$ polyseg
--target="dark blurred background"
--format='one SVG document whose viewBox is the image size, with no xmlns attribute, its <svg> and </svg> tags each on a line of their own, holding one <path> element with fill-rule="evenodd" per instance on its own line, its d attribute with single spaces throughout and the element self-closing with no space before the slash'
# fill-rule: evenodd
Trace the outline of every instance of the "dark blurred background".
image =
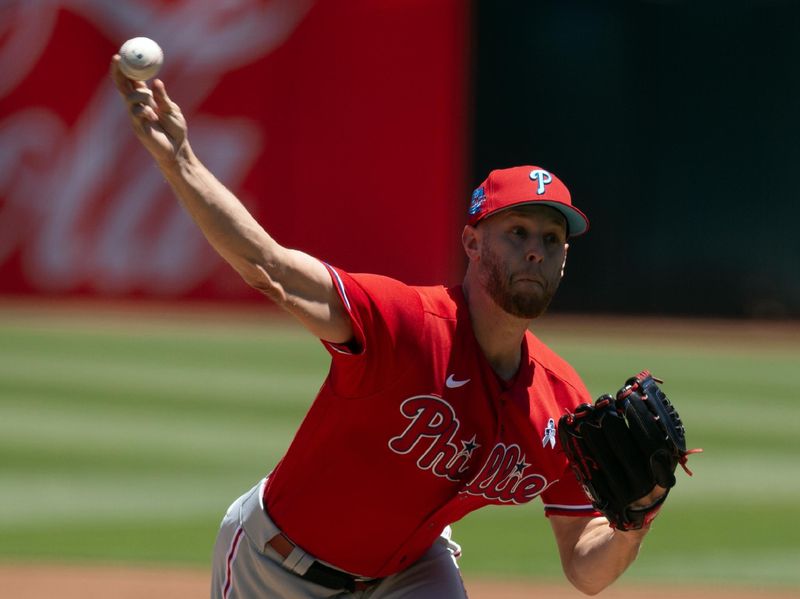
<svg viewBox="0 0 800 599">
<path fill-rule="evenodd" d="M 691 2 L 683 1 L 596 2 L 486 0 L 476 3 L 476 56 L 473 184 L 477 185 L 492 167 L 526 162 L 550 168 L 569 184 L 574 202 L 588 214 L 593 227 L 586 237 L 573 242 L 566 275 L 553 310 L 760 317 L 800 317 L 800 255 L 798 173 L 800 118 L 798 112 L 800 41 L 800 3 L 768 1 Z"/>
</svg>

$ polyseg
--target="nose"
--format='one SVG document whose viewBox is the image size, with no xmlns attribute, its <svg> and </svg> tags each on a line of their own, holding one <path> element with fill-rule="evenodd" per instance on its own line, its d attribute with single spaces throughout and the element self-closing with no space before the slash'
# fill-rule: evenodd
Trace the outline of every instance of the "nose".
<svg viewBox="0 0 800 599">
<path fill-rule="evenodd" d="M 544 253 L 544 242 L 540 235 L 532 235 L 527 246 L 525 257 L 526 261 L 537 263 L 541 263 L 543 261 Z"/>
</svg>

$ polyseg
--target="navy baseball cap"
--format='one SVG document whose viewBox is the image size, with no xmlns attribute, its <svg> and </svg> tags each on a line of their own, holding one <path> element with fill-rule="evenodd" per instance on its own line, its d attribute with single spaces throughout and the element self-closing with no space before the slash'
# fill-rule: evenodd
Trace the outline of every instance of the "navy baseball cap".
<svg viewBox="0 0 800 599">
<path fill-rule="evenodd" d="M 502 210 L 521 205 L 540 204 L 556 209 L 565 217 L 568 227 L 568 236 L 573 237 L 584 234 L 589 228 L 589 222 L 585 214 L 572 205 L 570 192 L 564 184 L 554 173 L 537 166 L 520 166 L 512 168 L 493 170 L 482 184 L 474 191 L 468 212 L 469 216 L 468 223 L 473 226 L 485 218 Z"/>
</svg>

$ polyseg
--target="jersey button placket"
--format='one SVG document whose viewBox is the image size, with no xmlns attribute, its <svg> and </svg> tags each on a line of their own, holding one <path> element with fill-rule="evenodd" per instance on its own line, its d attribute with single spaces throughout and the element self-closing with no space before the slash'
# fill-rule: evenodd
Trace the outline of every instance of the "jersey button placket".
<svg viewBox="0 0 800 599">
<path fill-rule="evenodd" d="M 498 404 L 501 408 L 505 408 L 507 403 L 507 395 L 505 391 L 502 391 L 498 396 Z"/>
<path fill-rule="evenodd" d="M 506 412 L 507 407 L 506 393 L 501 393 L 498 398 L 498 402 L 501 412 Z M 504 423 L 505 417 L 503 413 L 499 414 L 499 420 L 500 420 L 498 429 L 501 436 L 505 436 L 505 427 Z"/>
</svg>

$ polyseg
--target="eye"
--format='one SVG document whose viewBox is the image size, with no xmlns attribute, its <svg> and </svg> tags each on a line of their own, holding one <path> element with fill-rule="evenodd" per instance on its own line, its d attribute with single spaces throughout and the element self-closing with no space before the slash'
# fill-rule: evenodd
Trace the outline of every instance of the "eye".
<svg viewBox="0 0 800 599">
<path fill-rule="evenodd" d="M 512 235 L 517 237 L 524 238 L 526 235 L 526 231 L 523 227 L 519 226 L 513 226 L 510 231 Z"/>
<path fill-rule="evenodd" d="M 560 236 L 554 233 L 546 233 L 544 236 L 544 242 L 551 245 L 558 244 L 562 244 L 563 242 L 560 237 Z"/>
</svg>

